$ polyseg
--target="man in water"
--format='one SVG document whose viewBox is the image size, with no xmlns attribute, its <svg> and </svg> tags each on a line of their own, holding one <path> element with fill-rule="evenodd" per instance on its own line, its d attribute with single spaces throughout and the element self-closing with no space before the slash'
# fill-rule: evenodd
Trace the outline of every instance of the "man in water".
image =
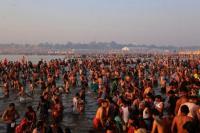
<svg viewBox="0 0 200 133">
<path fill-rule="evenodd" d="M 170 126 L 172 125 L 168 124 L 169 122 L 165 119 L 160 116 L 160 112 L 158 110 L 154 109 L 153 112 L 153 119 L 154 117 L 153 126 L 151 132 L 152 133 L 157 133 L 155 132 L 160 133 L 170 133 Z"/>
<path fill-rule="evenodd" d="M 187 105 L 183 105 L 182 107 L 181 105 L 181 114 L 176 116 L 175 117 L 173 120 L 171 130 L 172 133 L 176 132 L 175 128 L 176 130 L 177 128 L 177 133 L 187 133 L 187 130 L 183 128 L 183 126 L 186 122 L 194 120 L 192 118 L 192 117 L 187 116 L 189 112 L 189 109 Z"/>
<path fill-rule="evenodd" d="M 15 123 L 16 119 L 20 118 L 19 117 L 19 114 L 15 108 L 15 104 L 14 103 L 10 103 L 8 107 L 4 112 L 2 116 L 3 121 L 6 123 L 6 133 L 14 133 L 15 129 Z"/>
</svg>

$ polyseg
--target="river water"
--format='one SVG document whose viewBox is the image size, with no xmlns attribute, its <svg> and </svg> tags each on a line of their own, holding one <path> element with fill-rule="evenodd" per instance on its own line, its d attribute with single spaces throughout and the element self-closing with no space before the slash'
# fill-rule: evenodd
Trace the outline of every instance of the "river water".
<svg viewBox="0 0 200 133">
<path fill-rule="evenodd" d="M 98 106 L 96 101 L 96 97 L 93 93 L 93 92 L 88 89 L 86 92 L 86 100 L 87 102 L 85 106 L 85 110 L 84 114 L 80 115 L 72 113 L 72 99 L 74 95 L 78 92 L 79 88 L 78 87 L 74 89 L 73 89 L 70 94 L 62 94 L 62 99 L 64 107 L 63 117 L 64 116 L 62 123 L 61 121 L 62 128 L 63 127 L 69 127 L 72 131 L 72 133 L 88 133 L 90 129 L 91 131 L 92 129 L 92 120 L 96 112 Z M 8 105 L 9 103 L 14 102 L 18 111 L 19 112 L 21 117 L 19 121 L 24 115 L 25 110 L 28 105 L 32 105 L 35 110 L 36 110 L 39 100 L 40 94 L 41 92 L 39 88 L 38 89 L 37 87 L 35 95 L 34 93 L 34 98 L 31 102 L 27 103 L 23 103 L 23 104 L 19 102 L 19 98 L 15 99 L 17 95 L 13 93 L 15 92 L 10 92 L 10 96 L 9 99 L 0 99 L 0 114 L 2 114 L 5 109 Z M 64 56 L 60 56 L 56 55 L 50 56 L 52 55 L 27 55 L 29 56 L 25 56 L 27 60 L 34 62 L 32 63 L 37 63 L 38 61 L 42 59 L 48 61 L 52 59 L 63 59 L 66 57 Z M 11 61 L 18 61 L 22 59 L 23 55 L 0 55 L 0 60 L 2 60 L 6 58 Z M 0 119 L 0 133 L 5 133 L 5 124 Z M 63 81 L 59 80 L 57 82 L 58 87 L 59 86 L 63 86 Z M 2 96 L 2 90 L 0 87 L 0 92 Z M 17 123 L 19 122 L 18 120 Z"/>
</svg>

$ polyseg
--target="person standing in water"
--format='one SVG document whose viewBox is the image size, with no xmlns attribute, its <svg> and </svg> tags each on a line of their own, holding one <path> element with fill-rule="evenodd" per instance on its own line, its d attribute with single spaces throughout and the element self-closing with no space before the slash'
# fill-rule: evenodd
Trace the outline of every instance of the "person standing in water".
<svg viewBox="0 0 200 133">
<path fill-rule="evenodd" d="M 14 103 L 10 103 L 8 107 L 4 112 L 2 116 L 2 118 L 4 122 L 5 124 L 6 122 L 6 133 L 14 133 L 16 125 L 15 126 L 15 121 L 20 117 L 18 112 L 15 108 L 15 104 Z"/>
<path fill-rule="evenodd" d="M 173 133 L 177 132 L 178 133 L 187 133 L 186 129 L 183 128 L 183 126 L 186 122 L 194 120 L 192 118 L 192 117 L 187 116 L 189 112 L 189 109 L 187 105 L 183 105 L 182 107 L 181 105 L 181 114 L 174 117 L 172 124 L 171 131 Z"/>
</svg>

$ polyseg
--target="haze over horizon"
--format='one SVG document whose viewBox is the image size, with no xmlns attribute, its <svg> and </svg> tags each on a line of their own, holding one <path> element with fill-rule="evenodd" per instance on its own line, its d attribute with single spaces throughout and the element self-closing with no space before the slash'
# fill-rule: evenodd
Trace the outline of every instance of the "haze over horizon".
<svg viewBox="0 0 200 133">
<path fill-rule="evenodd" d="M 119 43 L 124 43 L 166 45 L 186 46 L 191 45 L 196 45 L 200 46 L 200 1 L 198 0 L 123 0 L 2 0 L 0 3 L 0 43 L 24 43 L 37 44 L 42 42 L 61 43 L 65 43 L 69 41 L 74 42 L 88 43 L 93 41 L 102 42 L 106 42 L 115 41 Z"/>
</svg>

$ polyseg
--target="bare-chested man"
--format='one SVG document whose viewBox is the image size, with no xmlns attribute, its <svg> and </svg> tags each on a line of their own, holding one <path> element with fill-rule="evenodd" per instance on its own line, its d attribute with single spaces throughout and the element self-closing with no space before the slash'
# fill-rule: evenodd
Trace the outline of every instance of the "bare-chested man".
<svg viewBox="0 0 200 133">
<path fill-rule="evenodd" d="M 175 117 L 173 120 L 171 130 L 172 133 L 178 132 L 176 133 L 187 133 L 187 130 L 184 129 L 183 126 L 186 122 L 194 120 L 190 117 L 188 116 L 187 116 L 189 112 L 189 109 L 187 105 L 183 105 L 182 107 L 181 105 L 181 114 L 176 116 Z"/>
<path fill-rule="evenodd" d="M 109 102 L 108 101 L 103 99 L 101 103 L 101 105 L 97 110 L 95 118 L 93 121 L 94 128 L 98 128 L 97 129 L 101 127 L 105 127 L 105 123 L 107 119 L 109 108 Z"/>
<path fill-rule="evenodd" d="M 181 105 L 182 104 L 183 104 L 187 102 L 188 102 L 187 93 L 187 89 L 186 88 L 182 88 L 179 93 L 180 97 L 177 101 L 176 104 L 175 110 L 175 114 L 177 114 L 179 109 Z"/>
<path fill-rule="evenodd" d="M 159 111 L 155 109 L 153 112 L 153 119 L 154 117 L 153 126 L 151 132 L 152 133 L 170 133 L 170 129 L 171 123 L 169 119 L 170 118 L 163 118 L 165 117 L 161 118 L 160 116 L 160 112 Z"/>
<path fill-rule="evenodd" d="M 10 103 L 9 106 L 4 112 L 2 116 L 3 121 L 6 123 L 6 133 L 14 133 L 15 129 L 14 131 L 15 125 L 16 118 L 17 119 L 19 118 L 19 114 L 15 108 L 15 104 L 14 103 Z"/>
</svg>

